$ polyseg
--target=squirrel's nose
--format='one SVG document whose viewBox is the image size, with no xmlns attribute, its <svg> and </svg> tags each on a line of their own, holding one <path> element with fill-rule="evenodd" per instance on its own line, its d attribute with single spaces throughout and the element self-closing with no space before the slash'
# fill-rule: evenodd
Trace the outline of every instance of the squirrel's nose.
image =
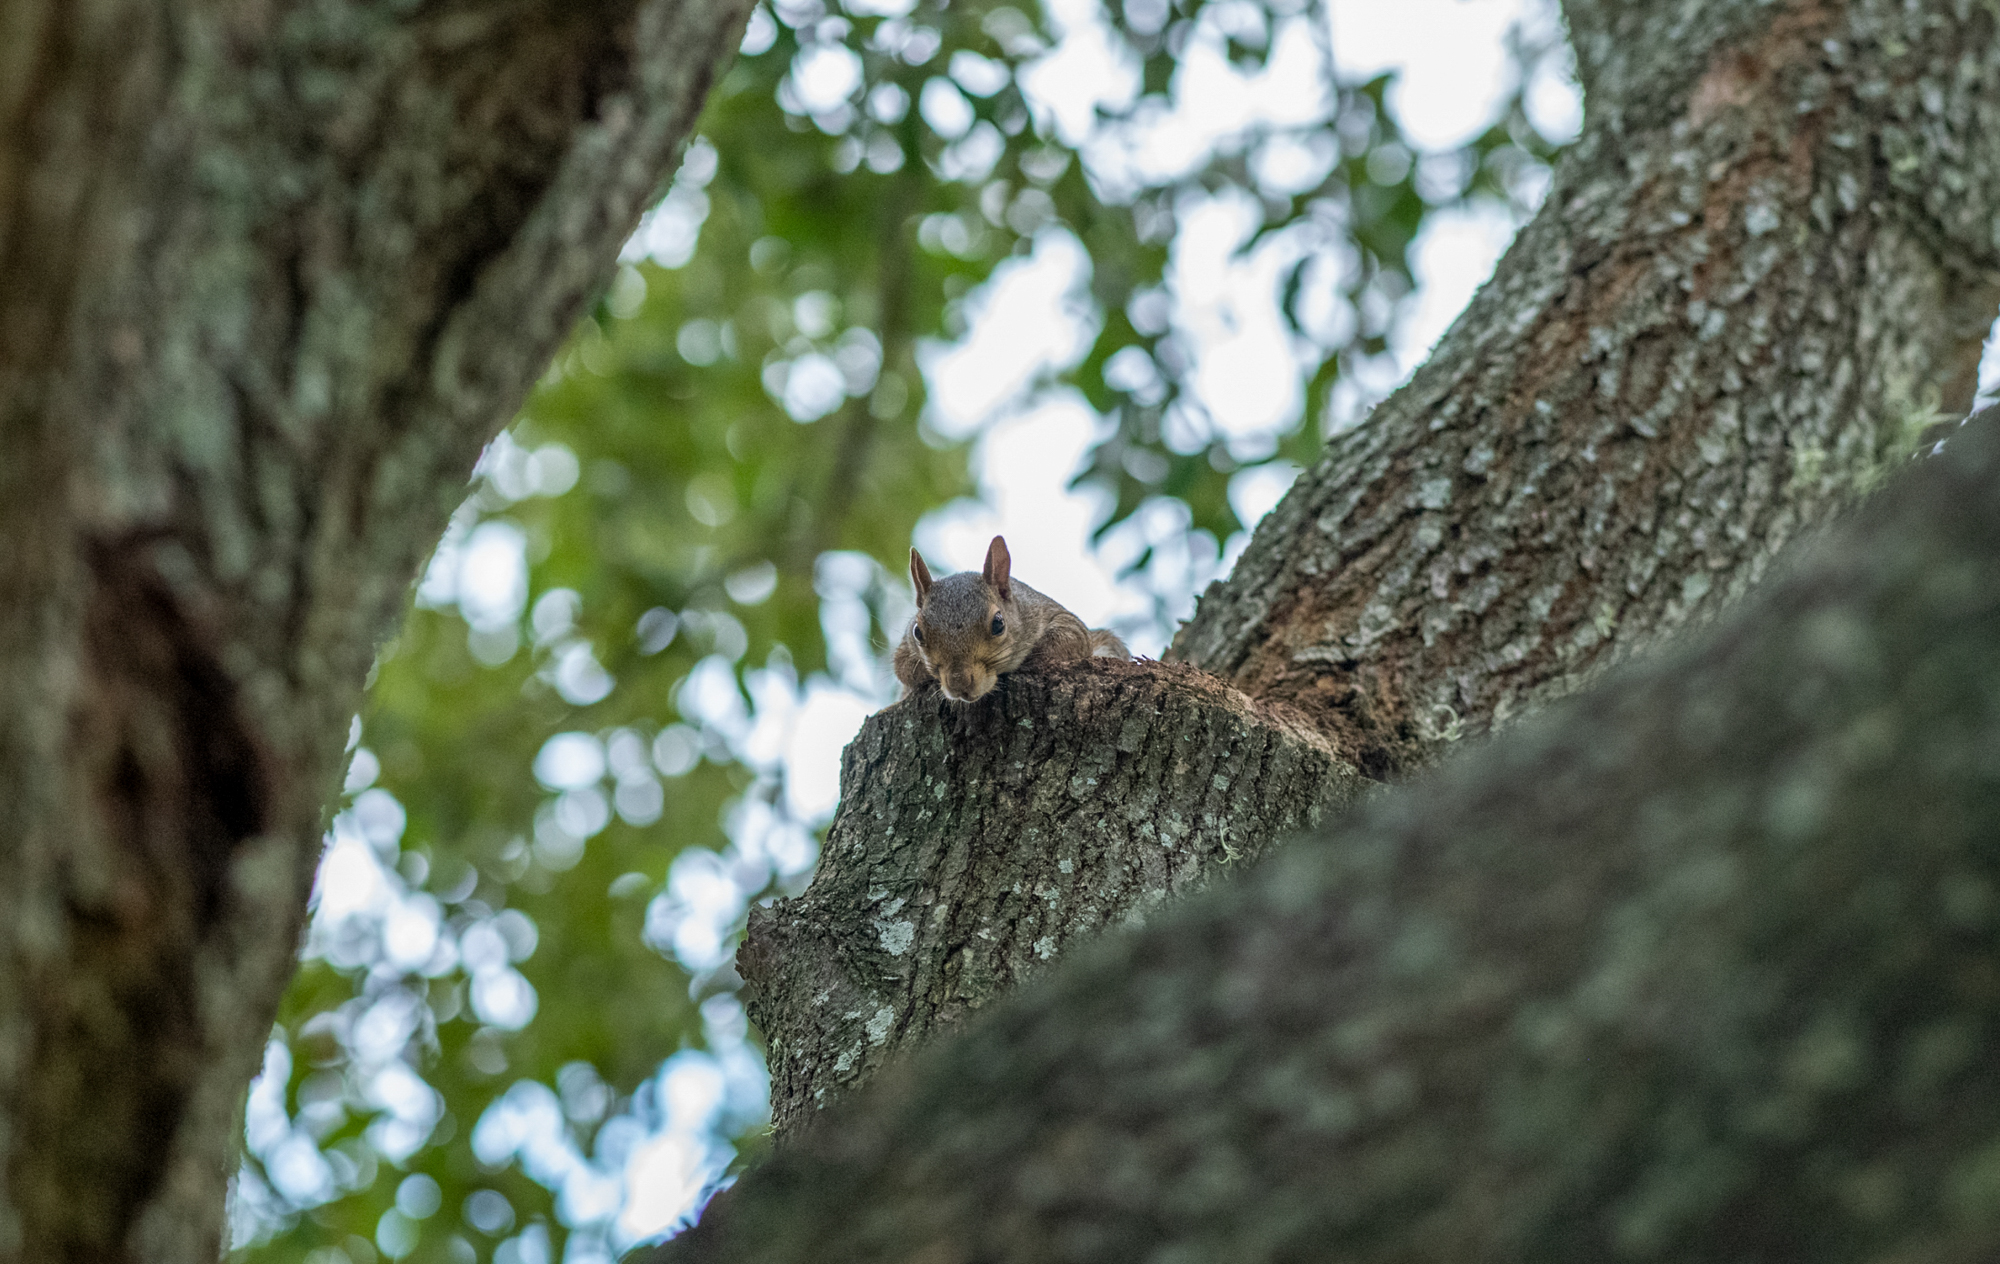
<svg viewBox="0 0 2000 1264">
<path fill-rule="evenodd" d="M 949 673 L 942 681 L 946 695 L 954 701 L 969 702 L 981 697 L 990 688 L 991 677 L 982 678 L 981 674 L 971 671 Z"/>
</svg>

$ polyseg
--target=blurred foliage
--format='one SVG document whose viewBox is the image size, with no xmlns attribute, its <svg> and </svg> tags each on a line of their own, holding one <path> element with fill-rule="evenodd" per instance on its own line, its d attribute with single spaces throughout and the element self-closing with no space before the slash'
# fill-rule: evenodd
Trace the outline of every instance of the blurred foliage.
<svg viewBox="0 0 2000 1264">
<path fill-rule="evenodd" d="M 897 14 L 797 2 L 756 10 L 742 55 L 719 83 L 686 160 L 599 304 L 492 450 L 374 680 L 310 938 L 248 1113 L 249 1151 L 234 1200 L 240 1260 L 601 1260 L 637 1229 L 617 1219 L 630 1183 L 675 1173 L 674 1211 L 756 1148 L 756 1067 L 726 959 L 746 901 L 803 883 L 826 808 L 787 795 L 782 749 L 805 682 L 831 680 L 874 705 L 890 697 L 880 657 L 905 615 L 900 561 L 920 516 L 974 490 L 967 443 L 940 435 L 927 411 L 920 347 L 965 334 L 968 296 L 1045 232 L 1070 232 L 1090 255 L 1091 345 L 1031 388 L 1077 390 L 1106 420 L 1079 483 L 1101 490 L 1107 531 L 1163 496 L 1216 541 L 1238 532 L 1228 479 L 1246 461 L 1311 462 L 1337 385 L 1383 357 L 1425 217 L 1476 198 L 1526 205 L 1552 146 L 1528 125 L 1518 92 L 1496 124 L 1456 153 L 1415 155 L 1385 106 L 1386 79 L 1333 85 L 1320 13 L 1292 0 L 1126 0 L 1063 22 L 1001 3 L 921 4 Z M 1285 248 L 1279 295 L 1313 424 L 1246 438 L 1213 424 L 1188 380 L 1196 355 L 1176 317 L 1171 248 L 1187 206 L 1214 197 L 1249 198 L 1263 221 L 1244 249 Z M 1206 48 L 1253 75 L 1302 32 L 1312 33 L 1324 98 L 1277 122 L 1250 123 L 1168 171 L 1131 159 L 1172 115 L 1189 49 Z M 1099 33 L 1135 90 L 1103 97 L 1085 134 L 1069 134 L 1024 85 L 1055 48 Z"/>
</svg>

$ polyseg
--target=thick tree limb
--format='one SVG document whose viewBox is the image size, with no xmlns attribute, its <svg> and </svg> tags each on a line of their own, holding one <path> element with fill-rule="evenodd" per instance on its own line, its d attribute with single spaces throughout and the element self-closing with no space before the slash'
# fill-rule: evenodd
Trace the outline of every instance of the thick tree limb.
<svg viewBox="0 0 2000 1264">
<path fill-rule="evenodd" d="M 1940 407 L 1968 408 L 1979 346 L 2000 300 L 2000 226 L 1988 212 L 2000 190 L 2000 39 L 1989 7 L 1876 1 L 1622 5 L 1573 0 L 1566 6 L 1589 99 L 1583 137 L 1559 162 L 1547 202 L 1413 381 L 1344 435 L 1263 524 L 1227 582 L 1213 587 L 1175 643 L 1175 656 L 1221 674 L 1253 696 L 1303 707 L 1366 773 L 1382 778 L 1423 765 L 1460 731 L 1474 733 L 1572 689 L 1611 660 L 1713 612 L 1755 583 L 1778 548 L 1903 456 Z"/>
<path fill-rule="evenodd" d="M 1180 666 L 1099 659 L 1047 676 L 1014 673 L 990 705 L 960 706 L 929 690 L 873 716 L 844 754 L 840 805 L 811 888 L 801 897 L 753 914 L 739 962 L 771 1058 L 773 1133 L 783 1143 L 850 1084 L 860 1083 L 896 1052 L 922 1045 L 1033 974 L 1079 938 L 1112 926 L 1136 924 L 1166 900 L 1192 891 L 1350 800 L 1362 782 L 1307 725 L 1252 703 L 1212 677 Z"/>
<path fill-rule="evenodd" d="M 1852 502 L 1913 450 L 1942 400 L 1969 401 L 1979 345 L 2000 299 L 2000 223 L 1975 209 L 1987 190 L 2000 200 L 2000 40 L 1989 8 L 1880 2 L 1610 6 L 1582 0 L 1570 6 L 1590 101 L 1584 137 L 1560 160 L 1549 199 L 1414 381 L 1333 444 L 1264 523 L 1228 581 L 1210 590 L 1172 653 L 1320 730 L 1342 768 L 1389 780 L 1419 769 L 1453 742 L 1572 691 L 1619 658 L 1707 618 L 1754 586 L 1785 542 Z M 868 941 L 869 902 L 811 896 L 813 927 L 794 947 L 809 958 L 832 944 Z M 755 1012 L 768 1032 L 820 1030 L 807 993 L 748 969 Z M 854 1076 L 822 1077 L 838 1056 L 800 1058 L 779 1040 L 779 1116 Z M 991 780 L 1004 758 L 998 748 L 957 765 L 967 785 Z M 912 998 L 892 1003 L 887 1031 L 929 1031 Z M 751 933 L 775 942 L 800 905 L 783 905 Z M 1007 933 L 968 925 L 944 951 Z M 1000 907 L 991 892 L 960 897 L 967 909 Z"/>
<path fill-rule="evenodd" d="M 1974 1261 L 2000 1252 L 1999 1081 L 1985 1055 L 2000 1027 L 2000 419 L 1986 415 L 1691 646 L 1624 671 L 1347 821 L 1128 933 L 1109 936 L 983 1014 L 960 1036 L 897 1066 L 714 1204 L 700 1226 L 645 1258 L 661 1261 L 1117 1261 L 1760 1259 Z"/>
<path fill-rule="evenodd" d="M 294 956 L 325 808 L 365 671 L 486 440 L 505 422 L 595 289 L 693 124 L 711 75 L 739 39 L 745 0 L 385 5 L 334 0 L 309 6 L 121 0 L 28 0 L 0 11 L 0 446 L 0 933 L 0 1260 L 213 1261 L 238 1140 L 236 1118 Z"/>
</svg>

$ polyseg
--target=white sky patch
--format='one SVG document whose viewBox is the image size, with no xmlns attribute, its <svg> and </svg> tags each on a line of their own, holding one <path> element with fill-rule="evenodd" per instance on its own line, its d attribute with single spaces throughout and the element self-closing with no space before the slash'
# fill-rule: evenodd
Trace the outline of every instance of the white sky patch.
<svg viewBox="0 0 2000 1264">
<path fill-rule="evenodd" d="M 947 139 L 955 139 L 965 134 L 972 126 L 975 116 L 973 108 L 961 91 L 951 80 L 941 77 L 933 77 L 924 84 L 919 95 L 919 110 L 925 122 L 939 135 Z"/>
<path fill-rule="evenodd" d="M 610 1237 L 622 1247 L 663 1234 L 692 1216 L 716 1187 L 735 1151 L 716 1139 L 718 1125 L 734 1128 L 760 1116 L 769 1090 L 764 1068 L 743 1043 L 747 1028 L 740 1003 L 730 996 L 715 996 L 702 1003 L 703 1025 L 713 1052 L 686 1050 L 668 1059 L 641 1095 L 646 1105 L 636 1115 L 652 1125 L 649 1136 L 614 1156 L 623 1163 L 624 1198 Z"/>
<path fill-rule="evenodd" d="M 1282 271 L 1299 257 L 1296 246 L 1282 237 L 1269 238 L 1246 257 L 1238 251 L 1261 223 L 1261 210 L 1247 194 L 1238 193 L 1187 204 L 1173 248 L 1169 280 L 1177 300 L 1177 325 L 1195 349 L 1196 367 L 1189 384 L 1218 430 L 1239 442 L 1274 432 L 1298 416 L 1304 404 L 1300 381 L 1302 367 L 1276 299 Z"/>
<path fill-rule="evenodd" d="M 927 380 L 934 423 L 943 434 L 966 436 L 1017 397 L 1051 366 L 1075 362 L 1087 349 L 1094 332 L 1084 289 L 1090 276 L 1088 255 L 1074 236 L 1060 229 L 1037 235 L 1031 256 L 1007 261 L 995 269 L 992 280 L 967 300 L 968 336 L 957 343 L 925 342 L 917 354 Z"/>
<path fill-rule="evenodd" d="M 1093 135 L 1084 150 L 1093 173 L 1113 192 L 1171 181 L 1199 167 L 1218 146 L 1260 124 L 1283 127 L 1309 125 L 1325 118 L 1330 104 L 1323 76 L 1324 58 L 1307 19 L 1282 21 L 1274 32 L 1269 55 L 1260 70 L 1246 75 L 1229 60 L 1223 33 L 1211 20 L 1200 21 L 1170 82 L 1168 105 L 1140 111 L 1130 125 L 1106 129 Z M 1026 85 L 1035 100 L 1062 118 L 1075 111 L 1087 88 L 1053 75 Z"/>
<path fill-rule="evenodd" d="M 414 892 L 392 905 L 385 916 L 383 927 L 384 960 L 395 970 L 412 973 L 423 972 L 436 955 L 441 941 L 442 909 L 435 897 L 423 892 Z"/>
<path fill-rule="evenodd" d="M 792 419 L 803 424 L 818 420 L 836 409 L 847 396 L 847 378 L 835 360 L 816 352 L 809 352 L 788 363 L 780 362 L 765 370 L 765 385 Z"/>
<path fill-rule="evenodd" d="M 1273 509 L 1301 472 L 1300 467 L 1288 461 L 1276 460 L 1244 468 L 1233 475 L 1229 482 L 1228 493 L 1232 508 L 1243 521 L 1256 522 Z"/>
<path fill-rule="evenodd" d="M 1531 123 L 1543 136 L 1558 142 L 1570 141 L 1580 134 L 1583 118 L 1583 97 L 1576 80 L 1574 56 L 1566 40 L 1561 40 L 1551 54 L 1533 72 L 1524 94 L 1523 107 Z"/>
<path fill-rule="evenodd" d="M 795 56 L 791 71 L 792 86 L 806 112 L 817 113 L 831 109 L 844 102 L 860 88 L 863 76 L 860 57 L 842 43 L 809 43 Z"/>
<path fill-rule="evenodd" d="M 1136 53 L 1107 26 L 1099 0 L 1049 0 L 1044 9 L 1063 37 L 1048 54 L 1024 66 L 1017 76 L 1025 97 L 1040 126 L 1051 127 L 1060 141 L 1072 148 L 1080 147 L 1095 129 L 1099 105 L 1112 112 L 1126 109 L 1136 100 L 1142 83 L 1142 68 Z"/>
<path fill-rule="evenodd" d="M 554 735 L 545 742 L 535 758 L 533 768 L 536 778 L 546 787 L 556 790 L 573 790 L 596 784 L 605 775 L 606 759 L 604 746 L 595 735 L 581 732 L 565 732 Z"/>
<path fill-rule="evenodd" d="M 335 921 L 365 910 L 380 908 L 392 891 L 384 870 L 374 851 L 357 831 L 344 827 L 345 814 L 337 818 L 317 874 L 313 903 L 316 918 Z"/>
<path fill-rule="evenodd" d="M 1396 0 L 1330 0 L 1334 62 L 1344 77 L 1370 78 L 1390 70 L 1400 74 L 1386 99 L 1412 143 L 1423 149 L 1442 150 L 1465 144 L 1490 124 L 1512 82 L 1512 71 L 1503 39 L 1509 28 L 1532 14 L 1530 0 Z"/>
<path fill-rule="evenodd" d="M 785 748 L 785 791 L 789 813 L 797 820 L 816 823 L 830 817 L 838 800 L 840 753 L 875 707 L 871 701 L 821 678 L 809 680 Z"/>
<path fill-rule="evenodd" d="M 618 1219 L 619 1229 L 635 1241 L 667 1234 L 696 1202 L 710 1177 L 707 1139 L 679 1130 L 654 1137 L 637 1150 L 625 1173 L 627 1202 Z"/>
<path fill-rule="evenodd" d="M 507 501 L 517 501 L 536 496 L 549 497 L 562 495 L 575 485 L 580 473 L 580 465 L 573 452 L 562 443 L 549 443 L 530 449 L 518 443 L 510 432 L 502 431 L 484 450 L 475 468 L 475 477 L 485 479 L 491 490 Z"/>
<path fill-rule="evenodd" d="M 1508 212 L 1491 204 L 1461 209 L 1438 210 L 1427 217 L 1413 245 L 1413 270 L 1418 284 L 1412 302 L 1390 339 L 1398 367 L 1405 376 L 1413 372 L 1487 279 L 1516 233 Z"/>
<path fill-rule="evenodd" d="M 459 554 L 456 591 L 460 612 L 475 629 L 498 628 L 518 620 L 525 606 L 527 594 L 526 538 L 520 527 L 501 519 L 489 519 L 473 529 Z"/>
</svg>

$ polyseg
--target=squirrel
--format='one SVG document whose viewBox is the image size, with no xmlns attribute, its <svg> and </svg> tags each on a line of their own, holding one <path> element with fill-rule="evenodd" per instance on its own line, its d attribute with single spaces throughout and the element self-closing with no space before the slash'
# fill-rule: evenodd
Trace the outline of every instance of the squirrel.
<svg viewBox="0 0 2000 1264">
<path fill-rule="evenodd" d="M 953 574 L 935 581 L 917 549 L 910 551 L 910 574 L 917 598 L 918 613 L 894 652 L 894 669 L 906 699 L 935 680 L 947 698 L 964 704 L 991 693 L 1000 675 L 1020 669 L 1079 661 L 1097 655 L 1126 659 L 1131 656 L 1119 636 L 1107 630 L 1087 628 L 1080 618 L 1057 602 L 1011 576 L 1011 559 L 1003 537 L 991 541 L 982 571 Z"/>
</svg>

